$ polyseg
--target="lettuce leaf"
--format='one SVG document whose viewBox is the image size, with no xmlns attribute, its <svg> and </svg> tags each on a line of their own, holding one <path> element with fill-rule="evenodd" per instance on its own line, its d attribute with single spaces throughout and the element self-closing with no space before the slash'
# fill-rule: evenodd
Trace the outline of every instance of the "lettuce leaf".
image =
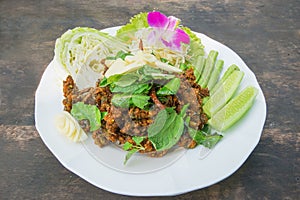
<svg viewBox="0 0 300 200">
<path fill-rule="evenodd" d="M 116 37 L 120 38 L 123 41 L 127 43 L 130 43 L 132 38 L 137 30 L 144 28 L 148 28 L 149 26 L 147 21 L 147 17 L 148 13 L 147 12 L 143 12 L 138 14 L 137 14 L 130 19 L 130 22 L 123 26 L 118 30 L 117 29 Z"/>
<path fill-rule="evenodd" d="M 188 60 L 193 64 L 194 64 L 193 62 L 195 61 L 198 56 L 204 56 L 205 52 L 204 51 L 204 46 L 201 42 L 200 38 L 198 38 L 196 34 L 192 32 L 190 28 L 184 26 L 180 27 L 180 28 L 188 34 L 190 38 L 190 47 L 188 51 L 188 55 L 189 59 Z"/>
</svg>

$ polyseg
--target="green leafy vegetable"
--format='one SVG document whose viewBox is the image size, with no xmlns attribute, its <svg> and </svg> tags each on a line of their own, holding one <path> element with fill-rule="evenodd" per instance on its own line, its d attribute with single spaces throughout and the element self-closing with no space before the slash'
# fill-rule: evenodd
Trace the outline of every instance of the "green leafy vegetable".
<svg viewBox="0 0 300 200">
<path fill-rule="evenodd" d="M 208 148 L 212 148 L 221 140 L 223 136 L 216 133 L 212 134 L 209 133 L 208 125 L 207 125 L 201 130 L 196 130 L 192 128 L 189 126 L 190 118 L 191 117 L 187 117 L 186 121 L 187 129 L 188 127 L 188 132 L 191 137 L 198 145 L 202 145 Z"/>
<path fill-rule="evenodd" d="M 101 120 L 103 119 L 106 114 L 106 112 L 100 112 L 96 105 L 93 105 L 85 104 L 82 102 L 78 102 L 74 104 L 73 103 L 71 113 L 77 120 L 81 120 L 85 119 L 89 120 L 90 126 L 90 131 L 94 131 L 100 128 L 101 124 Z"/>
<path fill-rule="evenodd" d="M 172 79 L 165 85 L 157 91 L 157 94 L 160 95 L 175 95 L 180 87 L 180 80 L 179 78 L 176 78 Z"/>
<path fill-rule="evenodd" d="M 131 99 L 133 105 L 134 105 L 142 109 L 144 109 L 149 103 L 150 96 L 144 95 L 142 95 L 134 94 Z"/>
<path fill-rule="evenodd" d="M 188 69 L 188 65 L 185 63 L 180 63 L 180 64 L 179 68 L 184 71 Z"/>
<path fill-rule="evenodd" d="M 136 106 L 142 109 L 144 109 L 146 105 L 147 106 L 149 102 L 150 96 L 141 94 L 133 94 L 121 93 L 117 93 L 113 95 L 112 100 L 113 105 L 118 106 L 116 107 L 128 108 L 131 106 Z"/>
<path fill-rule="evenodd" d="M 127 161 L 132 157 L 132 155 L 139 151 L 139 149 L 138 148 L 134 148 L 130 150 L 129 150 L 125 157 L 124 163 L 122 164 L 126 165 Z"/>
<path fill-rule="evenodd" d="M 166 108 L 166 109 L 160 111 L 157 115 L 154 122 L 148 127 L 148 136 L 151 137 L 155 135 L 156 135 L 161 132 L 164 127 L 168 127 L 174 120 L 176 116 L 176 114 L 174 110 L 170 108 Z"/>
<path fill-rule="evenodd" d="M 122 93 L 139 94 L 147 94 L 148 92 L 151 88 L 151 84 L 146 83 L 142 83 L 140 84 L 135 84 L 124 87 L 118 86 L 110 87 L 111 92 L 116 93 L 120 92 Z"/>
<path fill-rule="evenodd" d="M 197 58 L 199 55 L 204 56 L 204 47 L 202 43 L 201 42 L 200 38 L 198 38 L 196 34 L 191 31 L 192 30 L 187 27 L 183 26 L 181 27 L 179 27 L 189 35 L 190 39 L 190 47 L 188 51 L 188 57 L 190 62 L 194 64 L 195 64 L 194 58 Z"/>
<path fill-rule="evenodd" d="M 132 85 L 132 84 L 138 80 L 139 80 L 139 76 L 135 73 L 127 73 L 120 76 L 116 76 L 118 77 L 117 80 L 113 81 L 114 86 L 115 85 L 124 87 Z M 110 76 L 109 78 L 109 79 L 111 83 Z"/>
<path fill-rule="evenodd" d="M 130 22 L 125 25 L 118 30 L 117 31 L 116 36 L 126 42 L 130 43 L 134 36 L 134 33 L 140 29 L 149 27 L 147 20 L 147 17 L 148 13 L 144 12 L 145 13 L 140 13 L 134 16 L 130 19 Z"/>
<path fill-rule="evenodd" d="M 140 81 L 144 81 L 155 80 L 167 80 L 175 77 L 176 76 L 172 74 L 168 74 L 157 68 L 154 68 L 150 66 L 146 65 L 141 68 L 137 70 L 137 74 L 141 75 L 140 76 Z"/>
<path fill-rule="evenodd" d="M 180 81 L 178 78 L 174 78 L 175 75 L 163 73 L 160 69 L 156 69 L 152 67 L 146 65 L 136 71 L 113 75 L 108 78 L 104 78 L 100 83 L 100 87 L 109 86 L 111 91 L 115 94 L 112 98 L 112 103 L 116 106 L 124 108 L 128 108 L 131 106 L 136 106 L 143 109 L 149 105 L 149 101 L 150 97 L 148 94 L 153 84 L 153 80 L 161 79 L 166 80 L 173 78 L 175 79 L 165 86 L 167 88 L 162 89 L 162 93 L 166 93 L 167 89 L 169 93 L 176 93 L 180 85 Z"/>
<path fill-rule="evenodd" d="M 185 113 L 187 106 L 186 106 L 183 112 L 178 115 L 174 109 L 170 108 L 166 108 L 160 111 L 156 117 L 154 123 L 149 126 L 148 131 L 148 135 L 149 139 L 157 151 L 159 151 L 169 149 L 175 145 L 179 140 L 182 134 L 183 134 L 184 126 L 184 122 L 183 117 Z"/>
<path fill-rule="evenodd" d="M 149 83 L 154 80 L 166 80 L 171 79 L 175 77 L 175 75 L 171 74 L 167 74 L 162 71 L 162 70 L 151 67 L 151 66 L 146 65 L 133 72 L 129 72 L 122 74 L 117 74 L 113 75 L 108 78 L 104 77 L 101 81 L 99 85 L 102 87 L 108 86 L 110 85 L 111 86 L 111 90 L 114 90 L 114 87 L 118 86 L 121 87 L 133 86 L 134 84 L 138 84 Z M 119 88 L 115 90 L 121 90 Z"/>
<path fill-rule="evenodd" d="M 135 143 L 136 144 L 129 143 L 131 142 L 127 142 L 123 145 L 123 149 L 126 151 L 128 151 L 125 157 L 124 164 L 125 165 L 129 159 L 130 159 L 132 155 L 140 150 L 145 150 L 143 146 L 141 144 L 145 138 L 143 137 L 134 136 L 133 138 L 132 136 L 132 138 Z"/>
</svg>

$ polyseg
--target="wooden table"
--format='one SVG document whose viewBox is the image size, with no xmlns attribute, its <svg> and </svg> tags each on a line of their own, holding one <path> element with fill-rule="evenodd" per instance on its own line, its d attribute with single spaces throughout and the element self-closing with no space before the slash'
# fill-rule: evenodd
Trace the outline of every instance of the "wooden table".
<svg viewBox="0 0 300 200">
<path fill-rule="evenodd" d="M 174 197 L 164 197 L 168 199 L 295 199 L 300 195 L 300 168 L 299 156 L 300 128 L 299 124 L 300 110 L 300 0 L 274 0 L 242 1 L 234 0 L 216 1 L 178 0 L 142 2 L 136 0 L 118 1 L 83 1 L 79 0 L 69 1 L 2 0 L 0 4 L 0 113 L 0 199 L 131 199 L 131 197 L 114 194 L 95 187 L 63 167 L 43 143 L 34 125 L 34 100 L 35 92 L 43 72 L 53 57 L 55 39 L 68 29 L 80 26 L 87 26 L 102 29 L 108 27 L 125 24 L 131 16 L 142 11 L 149 11 L 156 9 L 168 15 L 173 15 L 181 19 L 183 24 L 195 31 L 203 33 L 228 46 L 238 53 L 256 75 L 266 98 L 268 112 L 266 121 L 260 142 L 251 155 L 240 169 L 231 176 L 216 184 L 206 188 Z M 158 196 L 149 199 L 160 199 Z M 138 197 L 134 199 L 144 199 Z"/>
</svg>

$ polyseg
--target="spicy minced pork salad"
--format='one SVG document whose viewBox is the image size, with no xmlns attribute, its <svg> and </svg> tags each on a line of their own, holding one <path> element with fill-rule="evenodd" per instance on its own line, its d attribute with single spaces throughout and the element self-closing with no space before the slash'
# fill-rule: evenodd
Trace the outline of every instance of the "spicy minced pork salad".
<svg viewBox="0 0 300 200">
<path fill-rule="evenodd" d="M 199 145 L 212 148 L 223 138 L 223 133 L 240 119 L 251 107 L 257 95 L 257 89 L 250 85 L 237 94 L 237 90 L 243 78 L 244 73 L 234 64 L 230 65 L 222 74 L 224 61 L 217 58 L 219 52 L 212 50 L 206 53 L 199 37 L 188 28 L 182 25 L 179 19 L 172 16 L 168 17 L 157 11 L 146 13 L 140 13 L 131 18 L 129 23 L 119 28 L 114 36 L 97 29 L 86 27 L 78 27 L 67 31 L 56 41 L 55 50 L 55 58 L 58 63 L 56 70 L 59 75 L 63 74 L 63 102 L 64 110 L 56 118 L 56 125 L 59 131 L 76 142 L 85 140 L 90 134 L 95 144 L 101 147 L 114 143 L 127 152 L 124 163 L 135 153 L 142 153 L 152 156 L 162 156 L 178 147 L 192 149 Z"/>
</svg>

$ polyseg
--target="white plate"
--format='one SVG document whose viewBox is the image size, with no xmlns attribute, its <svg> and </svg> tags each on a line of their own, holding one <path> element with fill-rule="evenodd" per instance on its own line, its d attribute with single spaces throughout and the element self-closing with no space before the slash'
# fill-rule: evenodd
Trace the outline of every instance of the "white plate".
<svg viewBox="0 0 300 200">
<path fill-rule="evenodd" d="M 35 103 L 35 117 L 36 127 L 42 139 L 46 145 L 61 163 L 68 169 L 92 184 L 98 187 L 111 192 L 120 194 L 138 196 L 156 196 L 175 195 L 203 188 L 216 183 L 231 175 L 244 163 L 259 141 L 266 117 L 266 105 L 264 96 L 254 74 L 237 54 L 229 48 L 218 42 L 200 33 L 196 33 L 201 39 L 205 47 L 206 53 L 213 49 L 219 52 L 218 59 L 223 59 L 225 68 L 232 64 L 238 65 L 245 75 L 240 87 L 240 90 L 251 84 L 260 90 L 253 106 L 244 118 L 226 132 L 225 136 L 222 140 L 205 159 L 200 159 L 200 151 L 199 147 L 192 150 L 174 152 L 170 156 L 157 159 L 137 155 L 130 160 L 126 166 L 123 165 L 124 152 L 111 146 L 102 149 L 94 145 L 91 138 L 83 143 L 73 143 L 64 136 L 58 133 L 53 122 L 54 116 L 63 110 L 62 101 L 62 94 L 61 87 L 57 81 L 57 76 L 54 69 L 57 63 L 53 60 L 46 69 L 36 92 Z M 112 35 L 120 27 L 115 27 L 104 30 Z"/>
</svg>

